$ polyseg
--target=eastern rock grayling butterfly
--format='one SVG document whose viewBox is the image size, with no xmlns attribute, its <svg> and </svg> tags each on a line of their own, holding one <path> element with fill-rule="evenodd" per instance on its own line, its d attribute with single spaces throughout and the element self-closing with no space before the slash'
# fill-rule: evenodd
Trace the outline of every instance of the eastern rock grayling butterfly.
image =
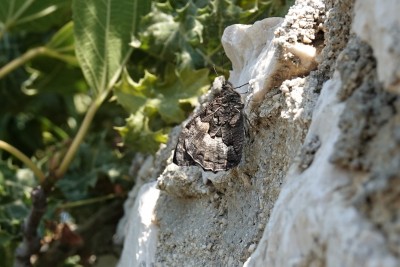
<svg viewBox="0 0 400 267">
<path fill-rule="evenodd" d="M 188 166 L 197 165 L 201 167 L 206 171 L 210 171 L 215 172 L 228 170 L 238 165 L 241 160 L 244 137 L 244 120 L 242 112 L 244 105 L 241 100 L 241 95 L 234 90 L 235 89 L 229 81 L 225 81 L 224 77 L 220 75 L 214 82 L 213 87 L 214 97 L 208 102 L 204 108 L 194 115 L 193 119 L 189 121 L 183 129 L 179 136 L 173 159 L 174 163 L 180 166 Z"/>
</svg>

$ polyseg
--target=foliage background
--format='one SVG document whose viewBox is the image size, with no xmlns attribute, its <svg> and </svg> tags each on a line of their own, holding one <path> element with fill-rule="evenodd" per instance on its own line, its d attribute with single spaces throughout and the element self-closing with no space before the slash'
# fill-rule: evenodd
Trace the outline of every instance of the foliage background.
<svg viewBox="0 0 400 267">
<path fill-rule="evenodd" d="M 283 15 L 292 1 L 278 0 L 257 1 L 191 0 L 187 1 L 91 0 L 84 1 L 48 0 L 11 0 L 0 2 L 0 139 L 20 150 L 45 174 L 53 189 L 48 196 L 48 207 L 38 231 L 42 238 L 43 252 L 36 259 L 36 266 L 89 266 L 93 264 L 110 266 L 109 259 L 116 262 L 120 249 L 111 243 L 115 226 L 122 214 L 122 204 L 125 196 L 134 183 L 134 178 L 129 173 L 130 162 L 136 153 L 151 154 L 156 152 L 160 144 L 166 142 L 169 130 L 187 117 L 197 102 L 197 97 L 207 89 L 213 77 L 213 64 L 221 74 L 230 69 L 228 61 L 224 56 L 220 41 L 224 28 L 235 23 L 249 24 L 269 16 Z M 13 266 L 15 249 L 22 240 L 21 225 L 31 208 L 30 191 L 44 181 L 8 152 L 0 149 L 0 262 L 6 266 Z M 62 246 L 68 249 L 61 254 L 58 249 Z"/>
</svg>

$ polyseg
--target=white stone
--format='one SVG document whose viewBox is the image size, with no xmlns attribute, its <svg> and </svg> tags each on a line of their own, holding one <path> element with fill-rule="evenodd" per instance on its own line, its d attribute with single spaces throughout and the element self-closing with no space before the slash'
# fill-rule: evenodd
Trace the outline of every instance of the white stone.
<svg viewBox="0 0 400 267">
<path fill-rule="evenodd" d="M 375 0 L 357 0 L 355 4 L 354 11 L 353 29 L 355 33 L 372 47 L 374 55 L 377 61 L 377 70 L 379 79 L 389 91 L 399 94 L 400 92 L 400 6 L 400 1 L 396 0 L 377 1 Z"/>
<path fill-rule="evenodd" d="M 323 86 L 316 104 L 316 88 L 320 89 L 315 80 L 320 70 L 309 76 L 310 70 L 314 69 L 317 48 L 296 42 L 304 35 L 294 29 L 288 31 L 278 26 L 298 24 L 298 18 L 325 18 L 324 1 L 312 0 L 297 0 L 298 8 L 290 11 L 284 23 L 281 18 L 270 18 L 251 25 L 232 25 L 226 29 L 222 38 L 222 44 L 233 65 L 230 80 L 235 86 L 250 82 L 252 88 L 246 99 L 246 115 L 254 115 L 262 127 L 251 128 L 248 143 L 253 146 L 243 153 L 246 157 L 238 168 L 216 174 L 209 173 L 198 175 L 199 170 L 194 171 L 188 176 L 179 176 L 178 167 L 167 166 L 162 175 L 165 195 L 170 202 L 156 203 L 161 223 L 170 222 L 158 231 L 168 237 L 168 244 L 158 244 L 159 250 L 166 247 L 158 256 L 171 261 L 168 266 L 178 266 L 184 259 L 187 266 L 237 266 L 241 264 L 240 252 L 253 253 L 243 266 L 267 266 L 325 266 L 329 267 L 344 266 L 389 267 L 400 266 L 400 262 L 389 250 L 386 238 L 351 201 L 349 194 L 342 191 L 368 174 L 342 169 L 331 163 L 330 158 L 341 133 L 338 124 L 347 101 L 336 97 L 343 83 L 337 71 Z M 392 34 L 392 29 L 399 30 L 399 1 L 391 0 L 385 1 L 357 0 L 354 12 L 353 31 L 371 45 L 378 62 L 378 76 L 389 91 L 398 92 L 399 66 L 399 34 Z M 130 212 L 129 229 L 119 267 L 138 266 L 142 263 L 154 264 L 155 256 L 157 227 L 151 219 L 158 196 L 154 183 L 143 185 Z M 300 171 L 294 157 L 300 151 L 303 140 L 310 140 L 316 136 L 321 143 L 311 164 Z M 330 13 L 340 16 L 335 10 L 340 5 L 351 5 L 351 1 L 329 1 L 334 7 Z M 330 50 L 322 53 L 325 59 L 334 58 L 338 53 L 331 43 Z M 321 29 L 338 26 L 331 22 L 317 27 Z M 147 212 L 140 208 L 149 201 Z M 353 36 L 337 36 L 345 41 Z M 183 240 L 191 240 L 184 246 L 179 246 Z M 263 229 L 262 239 L 258 242 L 257 237 Z M 209 190 L 210 180 L 216 191 Z M 173 253 L 168 249 L 174 245 Z"/>
<path fill-rule="evenodd" d="M 314 112 L 313 120 L 308 133 L 309 136 L 319 136 L 322 145 L 319 149 L 311 166 L 301 174 L 293 166 L 281 191 L 261 240 L 254 254 L 243 265 L 247 267 L 268 266 L 306 266 L 323 244 L 326 249 L 322 256 L 327 266 L 353 266 L 376 267 L 380 266 L 393 267 L 398 266 L 399 262 L 385 248 L 385 238 L 370 225 L 347 201 L 347 195 L 340 193 L 340 188 L 352 182 L 355 174 L 342 171 L 330 163 L 329 159 L 340 131 L 337 124 L 345 103 L 338 101 L 336 94 L 342 83 L 336 74 L 333 80 L 326 82 Z"/>
<path fill-rule="evenodd" d="M 274 71 L 273 67 L 275 62 L 274 57 L 277 57 L 275 50 L 275 46 L 272 41 L 274 38 L 274 31 L 282 22 L 283 18 L 269 18 L 262 21 L 257 22 L 253 25 L 232 25 L 226 28 L 221 40 L 225 51 L 232 63 L 232 70 L 230 74 L 230 81 L 234 84 L 243 84 L 251 80 L 252 89 L 254 94 L 256 94 L 264 88 L 265 78 Z M 260 60 L 260 57 L 264 58 L 266 60 Z"/>
<path fill-rule="evenodd" d="M 139 191 L 134 205 L 130 213 L 130 217 L 128 220 L 128 227 L 123 250 L 118 266 L 151 266 L 154 262 L 157 245 L 157 241 L 158 227 L 154 221 L 154 209 L 158 199 L 160 191 L 156 187 L 156 182 L 152 182 L 143 185 Z"/>
</svg>

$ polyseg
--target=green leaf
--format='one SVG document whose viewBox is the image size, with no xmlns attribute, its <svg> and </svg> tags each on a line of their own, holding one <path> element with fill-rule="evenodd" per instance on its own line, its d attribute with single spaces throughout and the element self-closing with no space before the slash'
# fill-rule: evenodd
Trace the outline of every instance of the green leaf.
<svg viewBox="0 0 400 267">
<path fill-rule="evenodd" d="M 105 131 L 91 135 L 86 142 L 81 145 L 75 158 L 71 165 L 69 170 L 65 176 L 56 183 L 56 187 L 63 193 L 65 198 L 72 201 L 80 200 L 97 196 L 112 192 L 113 188 L 108 187 L 97 190 L 100 183 L 105 180 L 112 181 L 120 180 L 122 176 L 127 174 L 131 155 L 125 159 L 116 155 L 117 151 L 112 148 Z"/>
<path fill-rule="evenodd" d="M 11 30 L 36 31 L 46 31 L 68 19 L 68 13 L 71 2 L 63 0 L 7 0 L 3 1 L 0 1 L 0 37 L 6 32 Z"/>
<path fill-rule="evenodd" d="M 150 130 L 148 126 L 149 123 L 148 118 L 145 117 L 142 112 L 139 112 L 134 115 L 131 115 L 126 121 L 126 125 L 122 127 L 115 127 L 124 140 L 124 144 L 138 152 L 149 153 L 156 153 L 161 143 L 166 143 L 168 139 L 167 134 L 169 129 L 165 128 L 161 130 L 155 131 Z"/>
<path fill-rule="evenodd" d="M 1 247 L 8 245 L 8 244 L 14 237 L 7 232 L 0 229 L 0 246 L 3 246 Z"/>
<path fill-rule="evenodd" d="M 75 66 L 79 66 L 77 59 L 75 55 L 74 37 L 73 28 L 73 22 L 69 22 L 61 28 L 51 39 L 46 45 L 47 53 L 51 56 L 58 59 Z"/>
<path fill-rule="evenodd" d="M 193 105 L 197 104 L 197 96 L 205 91 L 209 87 L 208 74 L 208 69 L 195 70 L 189 69 L 183 69 L 180 73 L 176 74 L 172 65 L 169 65 L 166 72 L 164 81 L 160 81 L 153 75 L 146 71 L 144 77 L 137 84 L 132 80 L 127 72 L 124 72 L 122 80 L 114 89 L 114 93 L 119 103 L 129 112 L 133 114 L 139 111 L 151 113 L 144 115 L 150 115 L 155 109 L 166 123 L 180 123 L 185 117 L 185 112 L 180 105 L 182 103 L 189 103 Z"/>
<path fill-rule="evenodd" d="M 146 71 L 144 77 L 137 83 L 134 82 L 126 71 L 124 71 L 122 77 L 121 81 L 114 87 L 114 94 L 117 98 L 118 103 L 122 105 L 125 110 L 131 113 L 136 113 L 148 101 L 147 96 L 155 85 L 157 79 L 156 76 Z M 146 88 L 149 92 L 146 96 Z"/>
<path fill-rule="evenodd" d="M 267 16 L 266 10 L 271 6 L 270 1 L 239 1 L 217 0 L 212 1 L 192 0 L 187 1 L 164 1 L 154 4 L 151 12 L 144 17 L 139 36 L 140 36 L 141 46 L 133 45 L 137 47 L 161 61 L 177 64 L 178 68 L 184 68 L 190 65 L 196 69 L 214 65 L 221 66 L 223 63 L 222 46 L 220 40 L 224 30 L 227 26 L 237 23 L 250 23 L 251 19 L 262 15 Z M 225 68 L 223 67 L 218 71 L 222 72 Z"/>
<path fill-rule="evenodd" d="M 15 250 L 18 244 L 16 241 L 17 240 L 17 236 L 16 235 L 12 235 L 8 232 L 3 230 L 4 229 L 0 229 L 0 258 L 2 261 L 2 266 L 13 266 L 13 263 Z"/>
<path fill-rule="evenodd" d="M 69 22 L 57 31 L 46 45 L 45 48 L 45 54 L 33 59 L 28 71 L 32 76 L 23 85 L 24 90 L 34 93 L 37 91 L 44 92 L 54 92 L 66 95 L 70 95 L 77 92 L 87 92 L 87 85 L 85 81 L 77 59 L 75 53 L 73 26 L 73 22 Z"/>
<path fill-rule="evenodd" d="M 144 77 L 137 83 L 132 80 L 126 70 L 123 74 L 122 80 L 114 89 L 114 94 L 119 102 L 126 110 L 132 114 L 127 120 L 126 126 L 116 128 L 122 136 L 125 144 L 138 151 L 145 152 L 156 152 L 160 143 L 165 143 L 168 127 L 175 125 L 185 119 L 188 114 L 189 108 L 197 104 L 197 97 L 209 87 L 208 74 L 208 69 L 194 70 L 187 68 L 178 73 L 175 72 L 174 66 L 170 64 L 167 68 L 164 81 L 158 80 L 156 76 L 146 72 Z"/>
<path fill-rule="evenodd" d="M 176 64 L 186 66 L 192 64 L 197 67 L 202 67 L 202 55 L 194 48 L 203 42 L 202 34 L 203 30 L 203 25 L 198 21 L 197 14 L 203 10 L 190 0 L 184 6 L 176 8 L 172 7 L 170 2 L 158 3 L 148 15 L 144 18 L 142 28 L 144 29 L 139 33 L 141 44 L 140 48 L 158 58 L 171 62 L 176 62 Z"/>
<path fill-rule="evenodd" d="M 51 92 L 58 93 L 64 95 L 71 95 L 78 92 L 87 92 L 88 88 L 80 69 L 72 65 L 52 58 L 44 57 L 36 58 L 32 63 L 32 68 L 28 70 L 31 72 L 31 78 L 22 86 L 26 91 Z"/>
<path fill-rule="evenodd" d="M 129 44 L 132 40 L 132 36 L 137 30 L 138 24 L 140 17 L 148 12 L 150 1 L 130 0 L 75 0 L 73 3 L 73 11 L 74 27 L 76 43 L 76 53 L 85 77 L 90 86 L 98 93 L 108 90 L 116 81 L 123 67 L 131 52 Z"/>
</svg>

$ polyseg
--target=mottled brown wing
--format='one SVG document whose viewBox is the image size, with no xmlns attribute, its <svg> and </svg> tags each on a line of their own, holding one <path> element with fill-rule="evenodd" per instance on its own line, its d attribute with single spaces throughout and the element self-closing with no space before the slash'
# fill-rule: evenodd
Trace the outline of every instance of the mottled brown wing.
<svg viewBox="0 0 400 267">
<path fill-rule="evenodd" d="M 197 164 L 187 152 L 187 149 L 185 144 L 185 140 L 191 139 L 190 130 L 190 129 L 195 127 L 191 125 L 195 122 L 193 118 L 183 129 L 178 138 L 177 146 L 176 146 L 174 154 L 173 161 L 176 165 L 181 166 L 192 166 Z"/>
<path fill-rule="evenodd" d="M 242 152 L 242 148 L 244 137 L 244 127 L 242 111 L 243 105 L 239 94 L 234 91 L 230 83 L 225 83 L 220 93 L 216 95 L 204 109 L 194 116 L 194 117 L 184 128 L 180 134 L 174 156 L 173 162 L 178 165 L 183 166 L 199 165 L 205 170 L 214 172 L 227 170 L 236 166 L 240 163 Z"/>
</svg>

